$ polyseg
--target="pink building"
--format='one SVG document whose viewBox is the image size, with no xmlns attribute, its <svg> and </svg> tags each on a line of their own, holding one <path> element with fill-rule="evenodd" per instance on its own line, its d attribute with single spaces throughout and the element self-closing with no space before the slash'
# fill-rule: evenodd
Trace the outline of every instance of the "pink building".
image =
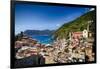
<svg viewBox="0 0 100 69">
<path fill-rule="evenodd" d="M 72 35 L 72 37 L 77 38 L 79 38 L 83 36 L 83 33 L 81 32 L 73 32 Z"/>
</svg>

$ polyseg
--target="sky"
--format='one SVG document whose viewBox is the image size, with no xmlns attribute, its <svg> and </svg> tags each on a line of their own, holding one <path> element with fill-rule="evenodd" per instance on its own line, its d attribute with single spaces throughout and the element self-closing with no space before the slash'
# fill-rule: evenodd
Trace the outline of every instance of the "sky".
<svg viewBox="0 0 100 69">
<path fill-rule="evenodd" d="M 22 3 L 18 4 L 18 2 L 15 6 L 15 34 L 17 34 L 21 32 L 21 31 L 30 30 L 47 30 L 47 29 L 51 30 L 55 30 L 62 26 L 64 23 L 67 23 L 73 20 L 74 20 L 85 13 L 89 11 L 87 10 L 90 8 L 77 7 L 59 6 L 42 5 L 37 4 L 39 5 L 34 4 L 36 5 L 32 4 L 20 4 Z"/>
</svg>

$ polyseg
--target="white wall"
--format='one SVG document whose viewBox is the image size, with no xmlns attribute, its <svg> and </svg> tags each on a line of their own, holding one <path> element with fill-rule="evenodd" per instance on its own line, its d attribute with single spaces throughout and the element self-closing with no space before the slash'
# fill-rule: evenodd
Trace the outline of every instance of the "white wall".
<svg viewBox="0 0 100 69">
<path fill-rule="evenodd" d="M 0 69 L 5 69 L 9 68 L 10 64 L 10 0 L 0 0 Z M 81 69 L 79 68 L 84 69 L 98 69 L 100 64 L 100 42 L 99 43 L 100 39 L 99 40 L 100 36 L 100 30 L 99 32 L 100 26 L 100 13 L 99 14 L 98 12 L 100 12 L 100 4 L 100 0 L 26 0 L 29 1 L 36 1 L 47 2 L 51 2 L 64 3 L 81 4 L 96 5 L 97 5 L 97 34 L 98 35 L 97 40 L 97 64 L 92 64 L 78 65 L 59 66 L 47 67 L 41 67 L 43 68 L 39 67 L 38 69 L 52 69 L 50 68 L 55 69 L 65 69 L 63 68 L 68 69 Z"/>
</svg>

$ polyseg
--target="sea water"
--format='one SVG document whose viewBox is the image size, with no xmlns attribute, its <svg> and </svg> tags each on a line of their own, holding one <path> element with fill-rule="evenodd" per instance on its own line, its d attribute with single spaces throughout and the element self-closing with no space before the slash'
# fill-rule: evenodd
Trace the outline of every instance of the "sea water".
<svg viewBox="0 0 100 69">
<path fill-rule="evenodd" d="M 52 36 L 48 35 L 35 35 L 31 36 L 34 40 L 35 38 L 39 43 L 44 44 L 52 44 L 53 40 Z"/>
</svg>

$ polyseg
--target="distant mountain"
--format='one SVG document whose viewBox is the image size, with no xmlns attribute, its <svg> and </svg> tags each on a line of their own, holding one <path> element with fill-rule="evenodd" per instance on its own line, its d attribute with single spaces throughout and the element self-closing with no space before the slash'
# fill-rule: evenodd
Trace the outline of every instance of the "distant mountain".
<svg viewBox="0 0 100 69">
<path fill-rule="evenodd" d="M 23 34 L 30 35 L 52 35 L 54 31 L 55 30 L 27 30 L 23 32 L 25 33 Z"/>
<path fill-rule="evenodd" d="M 90 11 L 83 15 L 72 21 L 68 23 L 63 24 L 61 27 L 54 32 L 54 37 L 57 38 L 57 37 L 61 38 L 65 37 L 63 38 L 67 38 L 69 33 L 70 32 L 83 31 L 85 29 L 87 29 L 88 23 L 88 21 L 92 20 L 93 22 L 89 24 L 89 29 L 91 32 L 95 32 L 95 24 L 96 26 L 95 21 L 96 21 L 95 18 L 96 20 L 95 15 L 96 11 L 94 10 L 95 11 Z"/>
</svg>

